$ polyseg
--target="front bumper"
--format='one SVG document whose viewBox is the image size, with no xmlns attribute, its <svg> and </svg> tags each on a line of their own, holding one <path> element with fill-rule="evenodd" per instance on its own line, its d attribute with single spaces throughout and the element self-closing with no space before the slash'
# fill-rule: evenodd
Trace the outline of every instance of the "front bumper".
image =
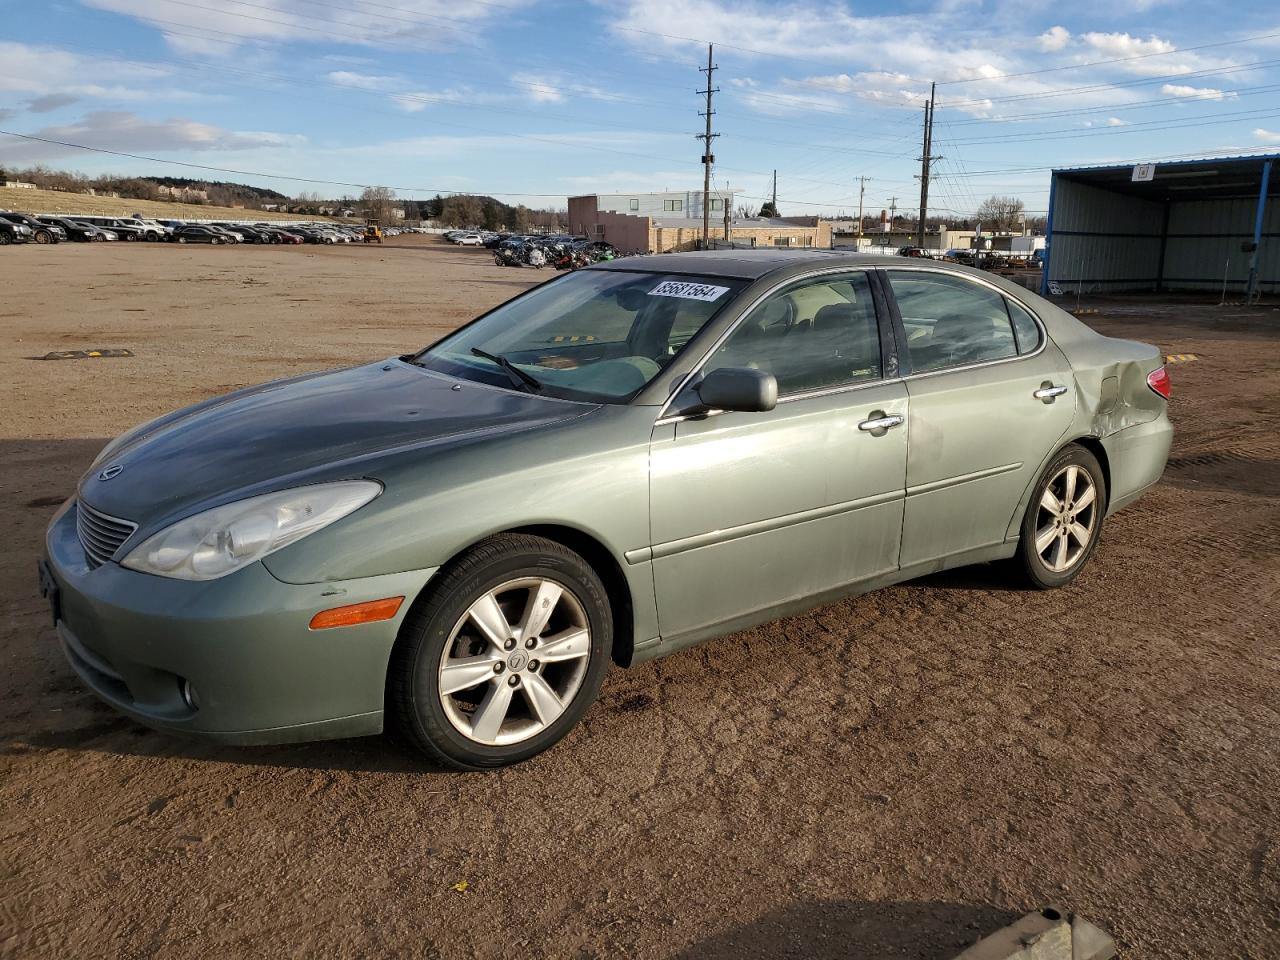
<svg viewBox="0 0 1280 960">
<path fill-rule="evenodd" d="M 41 583 L 51 595 L 59 638 L 70 665 L 95 694 L 119 711 L 151 727 L 168 732 L 230 743 L 274 743 L 373 734 L 382 730 L 385 677 L 390 653 L 404 616 L 436 568 L 359 579 L 312 584 L 286 584 L 274 578 L 260 562 L 218 580 L 191 583 L 132 571 L 110 562 L 90 569 L 75 531 L 75 506 L 72 502 L 56 515 L 46 534 L 47 565 Z M 396 617 L 388 621 L 314 631 L 307 624 L 320 610 L 393 596 L 407 597 Z"/>
</svg>

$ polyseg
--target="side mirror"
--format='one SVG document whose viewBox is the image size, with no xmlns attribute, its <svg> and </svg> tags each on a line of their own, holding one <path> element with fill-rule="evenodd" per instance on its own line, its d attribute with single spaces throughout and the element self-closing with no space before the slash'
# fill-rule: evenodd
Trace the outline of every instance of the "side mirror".
<svg viewBox="0 0 1280 960">
<path fill-rule="evenodd" d="M 709 410 L 744 412 L 766 412 L 774 409 L 777 403 L 778 389 L 775 376 L 759 369 L 726 367 L 713 370 L 698 383 L 695 390 L 703 406 Z"/>
</svg>

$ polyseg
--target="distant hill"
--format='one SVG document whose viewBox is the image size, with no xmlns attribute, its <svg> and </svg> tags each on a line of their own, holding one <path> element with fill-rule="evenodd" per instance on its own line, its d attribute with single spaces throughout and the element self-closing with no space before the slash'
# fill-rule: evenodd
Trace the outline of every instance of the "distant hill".
<svg viewBox="0 0 1280 960">
<path fill-rule="evenodd" d="M 240 198 L 255 198 L 260 202 L 271 203 L 290 202 L 290 197 L 272 189 L 233 182 L 201 180 L 188 178 L 161 176 L 147 176 L 138 178 L 150 182 L 158 186 L 210 190 L 211 188 L 224 191 Z"/>
<path fill-rule="evenodd" d="M 99 196 L 59 191 L 16 188 L 0 188 L 0 209 L 33 214 L 47 214 L 101 216 L 130 216 L 137 213 L 149 218 L 164 219 L 269 221 L 267 220 L 324 220 L 332 218 L 210 205 Z"/>
</svg>

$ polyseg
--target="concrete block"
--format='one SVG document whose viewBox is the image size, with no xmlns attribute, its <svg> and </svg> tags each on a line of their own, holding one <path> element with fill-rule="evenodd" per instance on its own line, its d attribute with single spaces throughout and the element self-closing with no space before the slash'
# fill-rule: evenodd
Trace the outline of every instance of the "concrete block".
<svg viewBox="0 0 1280 960">
<path fill-rule="evenodd" d="M 1108 935 L 1093 924 L 1051 906 L 1029 914 L 988 936 L 964 951 L 954 960 L 1112 960 L 1116 954 L 1114 943 Z"/>
</svg>

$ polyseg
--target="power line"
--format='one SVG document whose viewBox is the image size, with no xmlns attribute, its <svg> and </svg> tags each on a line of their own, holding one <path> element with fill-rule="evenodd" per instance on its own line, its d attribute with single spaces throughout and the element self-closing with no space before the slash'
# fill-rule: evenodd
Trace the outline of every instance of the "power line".
<svg viewBox="0 0 1280 960">
<path fill-rule="evenodd" d="M 969 106 L 988 106 L 992 104 L 1057 98 L 1077 94 L 1146 85 L 1176 80 L 1201 79 L 1205 77 L 1227 75 L 1251 70 L 1280 63 L 1280 59 L 1254 61 L 1230 67 L 1163 75 L 1124 81 L 1115 81 L 1061 88 L 1053 88 L 1046 92 L 995 97 L 981 97 L 950 101 L 944 100 L 942 106 L 950 108 Z"/>
<path fill-rule="evenodd" d="M 1274 109 L 1234 112 L 1217 119 L 1188 119 L 1165 121 L 1145 121 L 1130 123 L 1117 127 L 1046 131 L 1032 134 L 1006 134 L 956 139 L 957 143 L 1030 142 L 1151 132 L 1156 130 L 1188 129 L 1233 123 L 1243 119 L 1262 120 L 1280 116 Z"/>
<path fill-rule="evenodd" d="M 1173 96 L 1114 105 L 1105 105 L 993 117 L 980 117 L 951 120 L 948 126 L 1022 122 L 1070 116 L 1104 113 L 1114 113 L 1174 103 L 1189 106 L 1214 106 L 1224 102 L 1268 92 L 1280 91 L 1280 84 L 1268 84 L 1259 86 L 1239 88 L 1228 91 L 1219 91 L 1217 96 Z"/>
<path fill-rule="evenodd" d="M 993 80 L 1000 80 L 1045 74 L 1111 64 L 1129 62 L 1192 52 L 1200 50 L 1255 42 L 1280 37 L 1280 33 L 1271 33 L 1232 40 L 1213 42 L 1169 50 L 1099 60 L 1013 73 L 1007 73 L 990 76 L 975 77 L 938 81 L 939 84 L 953 85 Z"/>
</svg>

